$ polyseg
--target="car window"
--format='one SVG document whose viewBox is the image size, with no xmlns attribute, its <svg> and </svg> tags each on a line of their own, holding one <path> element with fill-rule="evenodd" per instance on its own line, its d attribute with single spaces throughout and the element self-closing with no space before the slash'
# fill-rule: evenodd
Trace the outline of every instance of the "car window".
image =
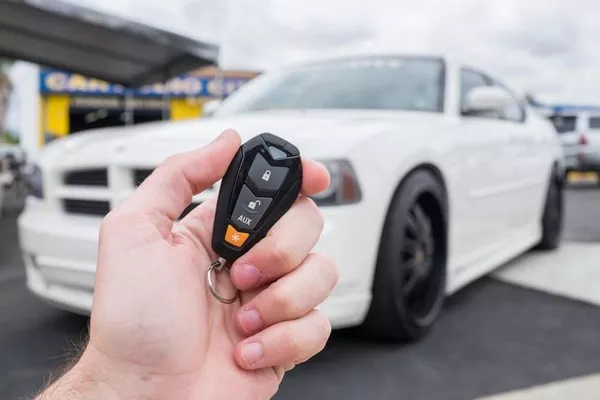
<svg viewBox="0 0 600 400">
<path fill-rule="evenodd" d="M 507 92 L 511 99 L 511 103 L 506 107 L 500 115 L 499 118 L 510 121 L 517 122 L 523 122 L 525 119 L 525 110 L 524 106 L 518 99 L 514 92 L 501 82 L 497 80 L 488 77 L 488 78 L 492 85 L 501 88 Z"/>
<path fill-rule="evenodd" d="M 600 129 L 600 117 L 590 117 L 589 122 L 589 129 Z"/>
<path fill-rule="evenodd" d="M 554 115 L 549 118 L 553 124 L 556 130 L 560 134 L 575 131 L 577 124 L 577 116 L 568 116 Z"/>
<path fill-rule="evenodd" d="M 508 92 L 512 100 L 508 107 L 505 108 L 503 112 L 503 118 L 507 120 L 517 122 L 523 122 L 525 115 L 524 107 L 517 99 L 513 92 L 505 86 L 498 82 L 495 82 L 497 86 L 501 87 Z"/>
<path fill-rule="evenodd" d="M 466 99 L 467 101 L 467 95 L 469 91 L 477 87 L 484 86 L 488 86 L 488 83 L 485 77 L 481 74 L 475 71 L 467 69 L 462 69 L 461 72 L 460 97 L 460 101 L 461 111 L 467 110 Z"/>
</svg>

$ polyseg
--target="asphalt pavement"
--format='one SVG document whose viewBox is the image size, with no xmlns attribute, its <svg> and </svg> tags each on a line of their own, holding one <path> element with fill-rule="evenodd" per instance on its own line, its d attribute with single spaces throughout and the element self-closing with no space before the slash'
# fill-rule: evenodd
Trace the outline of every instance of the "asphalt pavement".
<svg viewBox="0 0 600 400">
<path fill-rule="evenodd" d="M 422 342 L 409 345 L 376 344 L 358 339 L 351 330 L 335 331 L 326 349 L 311 361 L 297 367 L 287 375 L 276 398 L 283 400 L 314 398 L 323 399 L 466 400 L 562 379 L 600 372 L 600 308 L 590 305 L 504 283 L 490 278 L 484 278 L 464 289 L 450 299 L 435 330 Z M 15 214 L 9 212 L 0 219 L 0 398 L 8 400 L 32 398 L 34 393 L 42 387 L 52 372 L 62 368 L 70 355 L 74 354 L 85 336 L 88 320 L 55 309 L 35 298 L 26 290 L 22 267 L 18 252 Z M 566 240 L 600 242 L 600 189 L 578 188 L 568 191 Z"/>
</svg>

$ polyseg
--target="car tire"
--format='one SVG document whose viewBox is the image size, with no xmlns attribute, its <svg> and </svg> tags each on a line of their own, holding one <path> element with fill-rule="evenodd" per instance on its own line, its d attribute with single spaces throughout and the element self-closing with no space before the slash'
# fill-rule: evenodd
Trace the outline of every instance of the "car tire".
<svg viewBox="0 0 600 400">
<path fill-rule="evenodd" d="M 557 174 L 553 173 L 547 190 L 543 214 L 541 223 L 542 233 L 542 237 L 539 243 L 537 244 L 536 249 L 541 250 L 553 250 L 558 248 L 561 242 L 564 224 L 564 184 L 557 176 Z"/>
<path fill-rule="evenodd" d="M 396 192 L 390 206 L 384 226 L 372 288 L 372 301 L 366 318 L 359 330 L 371 339 L 399 341 L 414 341 L 426 336 L 440 313 L 445 298 L 447 239 L 445 196 L 442 186 L 433 174 L 425 170 L 418 170 L 407 177 Z"/>
</svg>

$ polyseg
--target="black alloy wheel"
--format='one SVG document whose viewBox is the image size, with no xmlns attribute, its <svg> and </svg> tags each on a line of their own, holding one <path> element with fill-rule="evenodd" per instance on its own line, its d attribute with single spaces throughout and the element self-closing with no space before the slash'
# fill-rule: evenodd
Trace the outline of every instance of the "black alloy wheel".
<svg viewBox="0 0 600 400">
<path fill-rule="evenodd" d="M 435 239 L 431 222 L 431 217 L 427 216 L 420 204 L 414 203 L 409 211 L 403 240 L 401 268 L 404 268 L 401 287 L 402 296 L 398 297 L 410 313 L 412 318 L 421 322 L 426 322 L 430 317 L 433 304 L 437 297 L 437 287 L 436 282 L 439 278 L 434 275 L 434 262 Z"/>
<path fill-rule="evenodd" d="M 548 186 L 543 214 L 541 223 L 542 227 L 542 237 L 536 248 L 542 250 L 552 250 L 559 247 L 562 237 L 564 225 L 564 183 L 555 177 L 555 174 L 553 174 Z"/>
<path fill-rule="evenodd" d="M 418 170 L 407 177 L 393 197 L 386 220 L 381 241 L 372 289 L 372 302 L 366 318 L 360 330 L 369 337 L 381 340 L 410 341 L 419 339 L 426 335 L 439 315 L 445 296 L 446 270 L 446 243 L 447 231 L 445 203 L 445 194 L 439 181 L 428 171 Z"/>
</svg>

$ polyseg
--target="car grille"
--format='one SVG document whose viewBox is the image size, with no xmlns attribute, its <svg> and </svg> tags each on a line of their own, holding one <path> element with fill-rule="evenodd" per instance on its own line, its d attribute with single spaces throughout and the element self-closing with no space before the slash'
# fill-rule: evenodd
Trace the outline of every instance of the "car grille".
<svg viewBox="0 0 600 400">
<path fill-rule="evenodd" d="M 63 212 L 70 215 L 103 217 L 107 215 L 113 206 L 131 194 L 155 169 L 146 167 L 129 167 L 113 166 L 107 167 L 79 168 L 71 170 L 65 170 L 59 171 L 57 176 L 59 184 L 50 196 L 55 197 Z M 196 207 L 206 199 L 216 187 L 212 186 L 194 198 L 192 203 L 182 213 L 179 219 L 185 217 Z M 109 169 L 111 178 L 109 183 Z"/>
<path fill-rule="evenodd" d="M 151 169 L 134 169 L 133 172 L 133 184 L 137 187 L 141 185 L 152 173 L 155 170 Z M 206 190 L 213 190 L 214 188 L 215 187 L 211 186 Z"/>
<path fill-rule="evenodd" d="M 149 177 L 153 171 L 153 169 L 134 169 L 133 171 L 133 175 L 134 185 L 137 187 L 143 183 L 143 181 Z"/>
<path fill-rule="evenodd" d="M 101 169 L 93 169 L 77 170 L 66 172 L 63 177 L 63 181 L 65 185 L 78 186 L 108 187 L 108 173 L 107 169 L 103 168 Z"/>
<path fill-rule="evenodd" d="M 98 216 L 104 217 L 110 210 L 110 203 L 107 201 L 85 200 L 64 199 L 63 202 L 63 206 L 66 213 L 73 214 L 83 215 Z"/>
</svg>

